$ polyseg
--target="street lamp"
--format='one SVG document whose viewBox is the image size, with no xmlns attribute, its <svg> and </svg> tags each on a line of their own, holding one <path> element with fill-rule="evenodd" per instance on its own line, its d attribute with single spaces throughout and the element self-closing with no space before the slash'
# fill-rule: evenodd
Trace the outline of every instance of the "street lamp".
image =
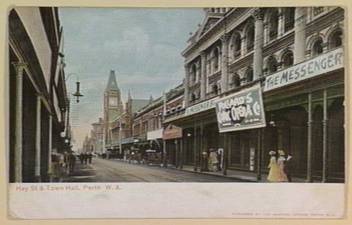
<svg viewBox="0 0 352 225">
<path fill-rule="evenodd" d="M 66 81 L 72 76 L 70 75 L 75 75 L 77 76 L 76 87 L 76 92 L 72 94 L 72 95 L 76 97 L 76 102 L 79 103 L 79 97 L 83 97 L 84 95 L 80 93 L 80 82 L 78 80 L 78 75 L 75 73 L 72 73 L 68 74 L 68 75 L 65 80 Z"/>
</svg>

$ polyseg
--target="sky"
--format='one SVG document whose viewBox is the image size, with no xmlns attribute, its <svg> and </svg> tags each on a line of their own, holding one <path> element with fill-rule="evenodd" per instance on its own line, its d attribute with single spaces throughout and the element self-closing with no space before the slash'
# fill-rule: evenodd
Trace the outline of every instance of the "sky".
<svg viewBox="0 0 352 225">
<path fill-rule="evenodd" d="M 81 81 L 81 91 L 84 96 L 79 103 L 71 100 L 71 119 L 74 142 L 74 150 L 80 148 L 85 137 L 91 129 L 91 124 L 103 116 L 103 93 L 106 86 L 110 70 L 115 70 L 118 85 L 121 91 L 123 102 L 126 98 L 129 89 L 133 98 L 141 98 L 148 99 L 151 95 L 155 98 L 161 96 L 163 91 L 167 91 L 181 83 L 184 76 L 183 58 L 181 53 L 186 47 L 190 33 L 195 31 L 204 18 L 204 12 L 201 8 L 185 9 L 109 8 L 59 8 L 60 21 L 64 31 L 64 38 L 65 70 L 69 94 L 75 92 L 75 81 Z"/>
</svg>

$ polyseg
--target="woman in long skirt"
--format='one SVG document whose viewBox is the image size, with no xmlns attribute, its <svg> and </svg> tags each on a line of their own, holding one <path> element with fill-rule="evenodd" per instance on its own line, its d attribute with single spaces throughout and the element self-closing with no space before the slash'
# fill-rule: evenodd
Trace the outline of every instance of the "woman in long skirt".
<svg viewBox="0 0 352 225">
<path fill-rule="evenodd" d="M 279 167 L 279 182 L 287 182 L 288 180 L 286 173 L 284 172 L 285 170 L 285 163 L 286 159 L 285 156 L 285 152 L 282 150 L 278 150 L 279 157 L 278 158 L 277 163 Z"/>
<path fill-rule="evenodd" d="M 269 154 L 271 156 L 270 158 L 270 162 L 268 166 L 269 170 L 269 173 L 267 179 L 270 182 L 279 182 L 280 180 L 281 175 L 280 174 L 280 170 L 279 166 L 277 162 L 276 153 L 275 151 L 270 151 Z"/>
</svg>

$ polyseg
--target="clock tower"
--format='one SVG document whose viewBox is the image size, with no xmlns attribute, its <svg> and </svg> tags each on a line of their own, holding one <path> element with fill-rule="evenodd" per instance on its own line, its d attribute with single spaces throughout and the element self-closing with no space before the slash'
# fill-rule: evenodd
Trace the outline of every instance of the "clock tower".
<svg viewBox="0 0 352 225">
<path fill-rule="evenodd" d="M 110 123 L 116 119 L 117 117 L 123 113 L 123 106 L 121 98 L 121 94 L 116 81 L 115 71 L 111 69 L 108 82 L 106 88 L 104 92 L 104 118 L 105 130 L 104 128 L 105 136 L 105 143 L 109 144 L 111 139 L 111 136 L 109 131 Z"/>
</svg>

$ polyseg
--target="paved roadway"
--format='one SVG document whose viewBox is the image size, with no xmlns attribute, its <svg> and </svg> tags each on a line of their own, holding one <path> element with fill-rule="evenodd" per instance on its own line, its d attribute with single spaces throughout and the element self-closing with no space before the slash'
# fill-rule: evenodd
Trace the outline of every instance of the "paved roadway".
<svg viewBox="0 0 352 225">
<path fill-rule="evenodd" d="M 233 178 L 220 177 L 206 174 L 202 174 L 172 169 L 161 168 L 157 166 L 152 166 L 132 164 L 116 160 L 109 160 L 97 158 L 93 158 L 92 164 L 88 165 L 81 165 L 79 161 L 77 161 L 74 173 L 70 176 L 64 179 L 64 182 L 236 182 Z"/>
</svg>

